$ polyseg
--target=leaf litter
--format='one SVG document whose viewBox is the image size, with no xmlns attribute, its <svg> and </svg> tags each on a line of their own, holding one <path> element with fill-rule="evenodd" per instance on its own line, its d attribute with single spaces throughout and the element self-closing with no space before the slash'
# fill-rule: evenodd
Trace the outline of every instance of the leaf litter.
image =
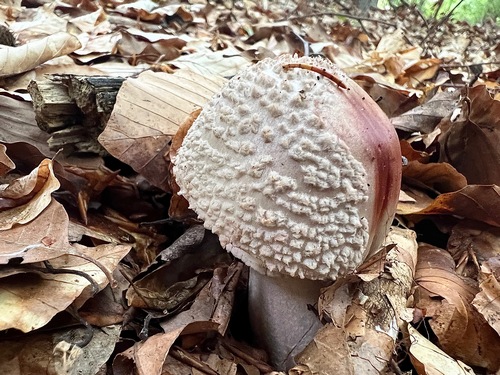
<svg viewBox="0 0 500 375">
<path fill-rule="evenodd" d="M 360 267 L 356 275 L 340 279 L 324 290 L 316 308 L 325 325 L 300 356 L 290 374 L 399 373 L 413 369 L 417 373 L 495 373 L 500 367 L 496 350 L 499 346 L 499 203 L 498 80 L 498 29 L 490 20 L 477 27 L 446 19 L 424 20 L 414 7 L 373 10 L 365 17 L 346 1 L 340 6 L 326 2 L 196 2 L 165 5 L 157 2 L 79 1 L 61 2 L 34 1 L 29 9 L 16 0 L 0 7 L 0 42 L 10 45 L 0 49 L 0 228 L 0 330 L 0 370 L 10 374 L 50 373 L 87 374 L 253 374 L 274 373 L 249 333 L 245 300 L 248 271 L 221 248 L 216 237 L 205 231 L 183 200 L 177 196 L 170 161 L 195 113 L 234 73 L 262 59 L 283 53 L 320 54 L 338 64 L 382 107 L 399 132 L 403 155 L 406 159 L 397 218 L 383 250 Z M 42 74 L 118 75 L 127 78 L 118 92 L 111 117 L 98 139 L 106 153 L 48 149 L 48 135 L 38 128 L 26 88 L 30 80 L 40 81 Z"/>
</svg>

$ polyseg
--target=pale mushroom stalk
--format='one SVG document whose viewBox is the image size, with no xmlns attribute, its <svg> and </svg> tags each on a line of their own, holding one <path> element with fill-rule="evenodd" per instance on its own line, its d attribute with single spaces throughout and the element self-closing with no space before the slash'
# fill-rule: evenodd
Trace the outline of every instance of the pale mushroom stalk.
<svg viewBox="0 0 500 375">
<path fill-rule="evenodd" d="M 332 280 L 353 271 L 369 256 L 378 250 L 394 217 L 401 179 L 401 155 L 397 135 L 385 114 L 367 94 L 334 65 L 322 58 L 287 56 L 262 61 L 234 76 L 204 108 L 188 132 L 174 159 L 174 172 L 181 193 L 209 229 L 218 235 L 222 246 L 251 267 L 249 308 L 254 331 L 271 356 L 271 363 L 282 369 L 293 364 L 293 357 L 310 341 L 320 324 L 306 305 L 315 305 L 323 280 Z"/>
</svg>

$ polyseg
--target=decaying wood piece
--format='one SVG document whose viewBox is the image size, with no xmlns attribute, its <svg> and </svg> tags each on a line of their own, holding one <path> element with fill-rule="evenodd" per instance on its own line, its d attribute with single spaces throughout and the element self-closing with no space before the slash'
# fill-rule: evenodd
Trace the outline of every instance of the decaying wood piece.
<svg viewBox="0 0 500 375">
<path fill-rule="evenodd" d="M 51 134 L 48 143 L 51 150 L 58 150 L 62 148 L 66 151 L 104 154 L 106 152 L 97 141 L 97 136 L 101 133 L 105 126 L 115 103 L 117 93 L 124 79 L 120 77 L 63 75 L 49 75 L 46 80 L 32 81 L 28 87 L 28 91 L 32 97 L 37 124 L 41 129 Z"/>
</svg>

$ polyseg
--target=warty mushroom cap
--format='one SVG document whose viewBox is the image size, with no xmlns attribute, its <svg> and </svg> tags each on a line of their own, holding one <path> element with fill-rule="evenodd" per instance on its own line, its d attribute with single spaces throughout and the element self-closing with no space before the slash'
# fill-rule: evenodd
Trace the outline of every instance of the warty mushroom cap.
<svg viewBox="0 0 500 375">
<path fill-rule="evenodd" d="M 222 245 L 235 256 L 260 273 L 271 275 L 281 274 L 314 280 L 333 278 L 354 270 L 370 254 L 378 249 L 393 219 L 399 192 L 401 173 L 401 155 L 397 134 L 386 116 L 374 101 L 355 83 L 327 59 L 285 55 L 276 59 L 266 59 L 234 76 L 205 107 L 188 132 L 174 160 L 174 173 L 182 195 L 187 199 L 191 207 L 204 222 L 205 227 L 217 234 Z M 338 80 L 344 88 L 339 87 L 331 78 Z"/>
</svg>

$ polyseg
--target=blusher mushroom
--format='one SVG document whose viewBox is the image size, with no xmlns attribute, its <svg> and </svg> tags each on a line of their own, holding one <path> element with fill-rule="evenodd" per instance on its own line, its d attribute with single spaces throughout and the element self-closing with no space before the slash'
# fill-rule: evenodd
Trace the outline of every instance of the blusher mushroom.
<svg viewBox="0 0 500 375">
<path fill-rule="evenodd" d="M 393 219 L 399 193 L 401 174 L 401 155 L 397 134 L 385 114 L 365 92 L 334 65 L 325 59 L 285 55 L 275 59 L 266 59 L 236 75 L 224 87 L 204 108 L 189 130 L 174 159 L 174 174 L 183 196 L 209 229 L 218 235 L 222 246 L 251 267 L 249 292 L 250 318 L 257 337 L 270 354 L 271 363 L 282 369 L 293 365 L 293 357 L 309 342 L 320 325 L 315 315 L 306 305 L 316 303 L 323 280 L 332 280 L 353 271 L 369 256 L 378 250 Z"/>
</svg>

